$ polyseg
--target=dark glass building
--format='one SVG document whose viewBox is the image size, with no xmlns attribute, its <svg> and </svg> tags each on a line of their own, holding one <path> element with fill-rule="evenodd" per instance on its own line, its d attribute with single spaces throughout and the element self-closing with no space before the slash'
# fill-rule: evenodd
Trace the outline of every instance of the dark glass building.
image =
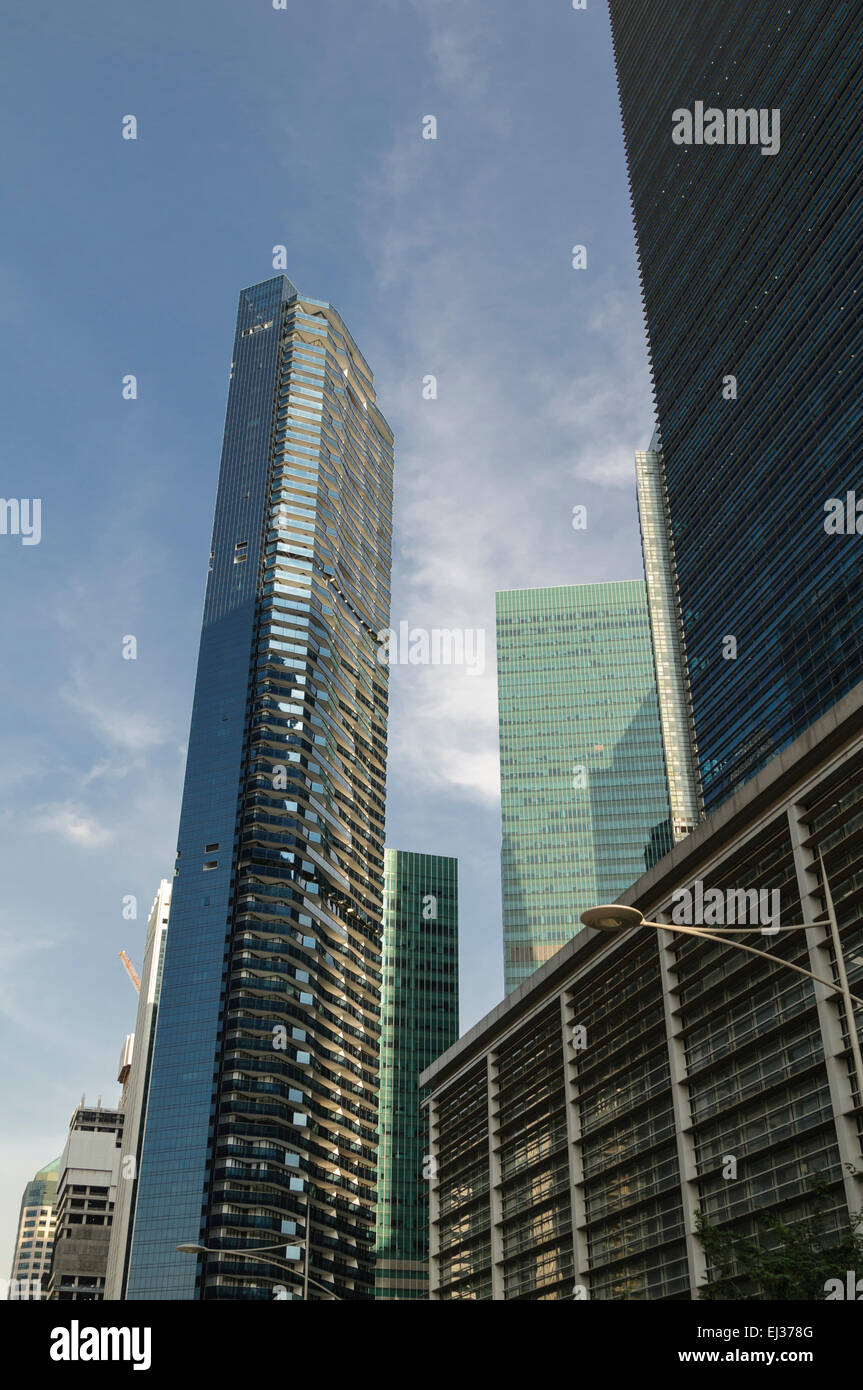
<svg viewBox="0 0 863 1390">
<path fill-rule="evenodd" d="M 371 372 L 333 306 L 301 296 L 287 278 L 279 275 L 240 294 L 163 977 L 127 1287 L 129 1299 L 370 1298 L 374 1233 L 387 693 L 387 668 L 376 660 L 377 634 L 389 621 L 393 455 L 391 432 L 376 406 Z M 269 1256 L 243 1257 L 242 1248 L 279 1247 Z M 216 1254 L 177 1253 L 180 1244 L 204 1246 Z"/>
<path fill-rule="evenodd" d="M 679 0 L 609 0 L 669 514 L 704 804 L 709 812 L 863 678 L 863 541 L 855 532 L 857 487 L 863 503 L 863 122 L 863 12 L 857 0 L 726 0 L 708 5 Z M 845 526 L 832 520 L 841 503 Z"/>
<path fill-rule="evenodd" d="M 419 1089 L 419 1075 L 458 1038 L 458 862 L 455 858 L 387 849 L 385 853 L 383 983 L 382 1008 L 378 1196 L 375 1283 L 375 1299 L 420 1300 L 428 1299 L 428 1198 L 429 1184 L 428 1123 L 421 1107 L 426 1094 Z"/>
</svg>

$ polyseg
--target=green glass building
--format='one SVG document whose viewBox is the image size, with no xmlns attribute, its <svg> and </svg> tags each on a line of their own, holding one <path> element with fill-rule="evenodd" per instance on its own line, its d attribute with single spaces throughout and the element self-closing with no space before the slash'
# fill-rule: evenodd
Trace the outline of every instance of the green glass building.
<svg viewBox="0 0 863 1390">
<path fill-rule="evenodd" d="M 384 866 L 383 965 L 375 1299 L 428 1299 L 428 1126 L 420 1107 L 426 1093 L 419 1090 L 419 1074 L 458 1038 L 458 862 L 456 858 L 386 849 Z"/>
<path fill-rule="evenodd" d="M 646 593 L 644 580 L 500 592 L 496 597 L 502 817 L 502 882 L 506 992 L 511 993 L 579 930 L 579 914 L 589 906 L 613 900 L 672 845 L 670 809 Z"/>
</svg>

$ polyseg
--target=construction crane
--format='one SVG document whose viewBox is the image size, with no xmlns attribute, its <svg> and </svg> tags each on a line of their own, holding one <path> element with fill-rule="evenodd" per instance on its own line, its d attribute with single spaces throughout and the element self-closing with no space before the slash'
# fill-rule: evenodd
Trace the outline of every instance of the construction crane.
<svg viewBox="0 0 863 1390">
<path fill-rule="evenodd" d="M 141 982 L 138 974 L 125 951 L 121 949 L 120 958 L 138 994 L 140 993 L 140 988 Z"/>
</svg>

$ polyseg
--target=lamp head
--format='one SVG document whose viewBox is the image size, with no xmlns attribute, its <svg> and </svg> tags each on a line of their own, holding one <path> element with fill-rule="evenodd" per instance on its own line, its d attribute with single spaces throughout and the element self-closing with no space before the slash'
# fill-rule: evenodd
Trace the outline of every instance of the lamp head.
<svg viewBox="0 0 863 1390">
<path fill-rule="evenodd" d="M 581 914 L 581 921 L 585 926 L 604 932 L 615 933 L 640 925 L 644 920 L 643 912 L 635 908 L 619 904 L 611 904 L 588 909 Z"/>
</svg>

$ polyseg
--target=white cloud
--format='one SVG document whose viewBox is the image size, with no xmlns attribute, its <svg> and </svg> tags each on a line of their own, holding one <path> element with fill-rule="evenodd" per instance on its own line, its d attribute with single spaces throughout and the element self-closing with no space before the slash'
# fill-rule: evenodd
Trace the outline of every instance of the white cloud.
<svg viewBox="0 0 863 1390">
<path fill-rule="evenodd" d="M 487 55 L 489 44 L 493 39 L 491 16 L 483 11 L 472 23 L 469 12 L 471 6 L 464 0 L 412 0 L 413 6 L 429 26 L 428 51 L 437 81 L 445 92 L 465 100 L 480 102 L 487 98 L 490 74 Z"/>
<path fill-rule="evenodd" d="M 412 626 L 485 629 L 487 673 L 481 679 L 452 668 L 395 667 L 391 675 L 390 769 L 400 785 L 490 805 L 500 795 L 494 642 L 495 590 L 633 577 L 617 570 L 621 550 L 614 545 L 614 526 L 634 524 L 634 453 L 644 442 L 653 415 L 640 335 L 616 286 L 584 281 L 583 318 L 573 325 L 572 342 L 543 348 L 536 326 L 546 306 L 514 291 L 511 270 L 485 244 L 471 192 L 465 189 L 444 208 L 412 205 L 412 216 L 401 206 L 387 237 L 369 228 L 380 279 L 392 301 L 390 320 L 400 330 L 369 347 L 381 399 L 396 433 L 396 513 L 392 627 L 406 619 Z M 604 526 L 576 538 L 571 525 L 572 505 L 587 500 L 607 508 Z M 423 376 L 437 376 L 437 400 L 422 399 Z M 534 346 L 531 359 L 524 359 L 523 343 Z M 565 279 L 558 293 L 571 292 Z"/>
<path fill-rule="evenodd" d="M 476 102 L 483 100 L 487 96 L 489 84 L 489 74 L 487 65 L 479 56 L 482 46 L 482 39 L 477 30 L 470 31 L 445 20 L 443 24 L 431 14 L 430 21 L 429 51 L 433 62 L 437 79 L 444 91 L 461 99 Z"/>
<path fill-rule="evenodd" d="M 149 710 L 139 711 L 123 708 L 118 704 L 106 703 L 103 696 L 87 686 L 85 679 L 80 673 L 74 673 L 71 684 L 60 691 L 62 698 L 86 720 L 95 734 L 110 748 L 134 755 L 148 751 L 165 743 L 168 736 L 167 732 Z M 87 780 L 106 773 L 113 776 L 121 776 L 132 767 L 132 763 L 112 761 L 98 764 L 90 770 Z"/>
<path fill-rule="evenodd" d="M 396 769 L 400 783 L 419 792 L 423 789 L 443 790 L 457 788 L 469 799 L 495 805 L 499 797 L 499 771 L 497 745 L 497 700 L 492 631 L 486 644 L 484 675 L 470 675 L 464 666 L 395 666 L 391 668 L 390 769 Z"/>
<path fill-rule="evenodd" d="M 29 1005 L 22 1009 L 20 993 L 16 977 L 19 965 L 40 951 L 52 951 L 58 943 L 52 938 L 32 934 L 22 935 L 20 930 L 4 925 L 0 930 L 0 1012 L 14 1023 L 26 1022 L 28 1026 L 33 1025 Z"/>
<path fill-rule="evenodd" d="M 112 832 L 101 825 L 78 806 L 71 802 L 44 805 L 34 809 L 31 819 L 31 826 L 35 830 L 59 835 L 69 843 L 78 847 L 89 849 L 99 848 L 111 838 Z"/>
</svg>

